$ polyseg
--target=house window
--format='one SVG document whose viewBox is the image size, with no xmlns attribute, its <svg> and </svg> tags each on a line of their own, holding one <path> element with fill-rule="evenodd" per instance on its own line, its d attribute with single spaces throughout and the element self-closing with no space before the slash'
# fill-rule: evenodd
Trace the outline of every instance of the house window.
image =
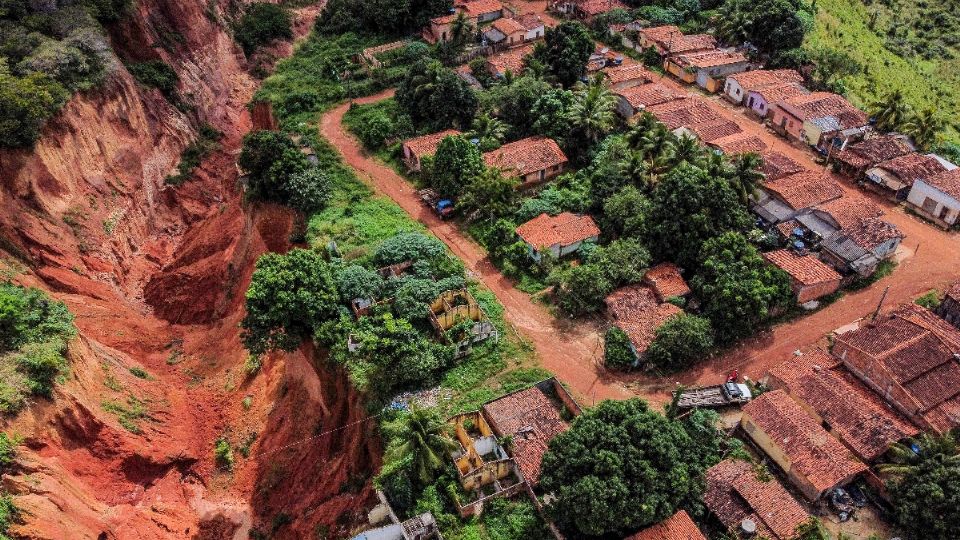
<svg viewBox="0 0 960 540">
<path fill-rule="evenodd" d="M 738 88 L 736 91 L 737 98 L 738 97 L 742 96 L 741 95 L 741 90 Z"/>
<path fill-rule="evenodd" d="M 544 170 L 540 170 L 539 173 L 539 180 L 542 181 L 545 179 L 545 175 L 546 171 Z"/>
<path fill-rule="evenodd" d="M 946 206 L 944 206 L 941 210 L 939 217 L 942 220 L 946 220 L 948 214 L 950 210 L 951 209 Z"/>
<path fill-rule="evenodd" d="M 922 209 L 926 212 L 931 215 L 935 215 L 936 210 L 938 203 L 936 200 L 929 197 L 926 197 L 922 205 Z"/>
</svg>

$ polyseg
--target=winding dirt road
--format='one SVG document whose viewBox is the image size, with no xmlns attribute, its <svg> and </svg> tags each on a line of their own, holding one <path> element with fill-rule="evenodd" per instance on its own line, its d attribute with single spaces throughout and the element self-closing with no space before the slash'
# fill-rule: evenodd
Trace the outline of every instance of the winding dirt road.
<svg viewBox="0 0 960 540">
<path fill-rule="evenodd" d="M 941 288 L 960 277 L 960 238 L 925 223 L 883 200 L 861 192 L 847 184 L 841 184 L 850 196 L 871 198 L 887 212 L 885 219 L 897 225 L 906 236 L 897 257 L 899 265 L 893 274 L 867 289 L 845 295 L 835 303 L 813 314 L 778 326 L 708 360 L 685 372 L 661 378 L 636 374 L 624 375 L 608 373 L 601 365 L 603 326 L 601 322 L 560 320 L 514 287 L 513 281 L 503 276 L 490 262 L 483 248 L 465 236 L 454 223 L 441 221 L 420 203 L 411 184 L 392 169 L 364 151 L 359 142 L 343 127 L 342 120 L 350 105 L 344 104 L 327 112 L 321 119 L 321 132 L 365 181 L 378 192 L 391 198 L 415 219 L 423 223 L 454 252 L 481 281 L 494 292 L 505 308 L 506 318 L 523 337 L 534 344 L 544 366 L 573 388 L 588 403 L 607 398 L 620 399 L 637 395 L 653 401 L 665 402 L 676 384 L 715 384 L 734 368 L 755 379 L 762 377 L 772 366 L 790 357 L 793 352 L 816 345 L 831 331 L 870 314 L 876 309 L 885 288 L 889 287 L 884 308 L 907 302 L 933 288 Z M 813 166 L 810 154 L 790 145 L 723 102 L 711 100 L 719 111 L 748 131 L 761 136 L 768 145 Z M 393 96 L 392 90 L 354 101 L 361 104 L 374 102 Z"/>
</svg>

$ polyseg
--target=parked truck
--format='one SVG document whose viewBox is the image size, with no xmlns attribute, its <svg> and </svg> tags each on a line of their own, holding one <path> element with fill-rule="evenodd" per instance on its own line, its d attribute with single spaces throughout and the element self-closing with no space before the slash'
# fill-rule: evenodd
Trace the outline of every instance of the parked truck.
<svg viewBox="0 0 960 540">
<path fill-rule="evenodd" d="M 697 407 L 704 408 L 717 408 L 732 405 L 739 405 L 749 402 L 752 398 L 752 394 L 747 385 L 738 383 L 734 381 L 729 381 L 722 384 L 698 388 L 684 389 L 680 394 L 676 406 L 681 409 L 688 409 Z"/>
<path fill-rule="evenodd" d="M 454 211 L 454 202 L 450 199 L 441 197 L 435 190 L 428 188 L 419 190 L 416 192 L 422 202 L 426 205 L 436 214 L 442 219 L 446 219 L 452 216 Z"/>
</svg>

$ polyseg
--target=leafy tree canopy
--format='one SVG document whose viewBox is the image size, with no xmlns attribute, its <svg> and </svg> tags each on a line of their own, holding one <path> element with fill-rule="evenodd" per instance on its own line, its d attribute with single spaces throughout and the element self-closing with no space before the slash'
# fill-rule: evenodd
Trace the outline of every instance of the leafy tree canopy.
<svg viewBox="0 0 960 540">
<path fill-rule="evenodd" d="M 656 330 L 654 339 L 647 350 L 648 358 L 651 363 L 664 370 L 675 371 L 683 370 L 699 360 L 713 347 L 714 341 L 713 330 L 709 320 L 698 316 L 681 313 L 669 319 Z"/>
<path fill-rule="evenodd" d="M 431 186 L 441 194 L 447 196 L 458 196 L 462 194 L 466 185 L 483 172 L 484 166 L 483 158 L 477 146 L 461 136 L 449 136 L 441 140 L 434 157 L 429 180 Z"/>
<path fill-rule="evenodd" d="M 438 131 L 451 127 L 468 128 L 478 106 L 478 100 L 470 86 L 453 71 L 435 60 L 424 59 L 416 63 L 409 69 L 405 78 L 398 86 L 395 98 L 401 109 L 408 114 L 416 126 L 422 126 L 432 131 Z"/>
<path fill-rule="evenodd" d="M 607 367 L 620 370 L 630 368 L 636 361 L 636 356 L 628 335 L 621 329 L 615 326 L 609 328 L 605 334 L 604 353 L 604 362 Z"/>
<path fill-rule="evenodd" d="M 920 449 L 919 455 L 906 445 L 898 444 L 891 449 L 892 461 L 880 469 L 891 474 L 892 478 L 888 485 L 895 510 L 894 517 L 910 540 L 944 540 L 960 538 L 960 456 L 956 439 L 951 435 L 938 436 L 932 435 L 923 435 L 914 442 Z"/>
<path fill-rule="evenodd" d="M 236 26 L 234 34 L 237 41 L 243 49 L 245 54 L 250 55 L 259 47 L 266 45 L 275 40 L 292 38 L 292 17 L 289 9 L 279 4 L 260 2 L 255 2 L 248 5 Z"/>
<path fill-rule="evenodd" d="M 545 66 L 552 77 L 559 83 L 565 87 L 571 87 L 582 77 L 585 72 L 587 61 L 595 49 L 595 45 L 587 28 L 581 23 L 577 21 L 566 21 L 553 28 L 548 28 L 545 34 L 545 39 L 543 44 L 537 46 L 534 53 L 535 58 Z"/>
</svg>

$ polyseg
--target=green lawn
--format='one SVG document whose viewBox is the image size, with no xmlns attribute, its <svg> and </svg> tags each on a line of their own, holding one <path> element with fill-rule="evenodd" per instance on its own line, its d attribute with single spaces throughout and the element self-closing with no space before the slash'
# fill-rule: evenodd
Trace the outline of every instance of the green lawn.
<svg viewBox="0 0 960 540">
<path fill-rule="evenodd" d="M 846 51 L 865 67 L 864 72 L 847 80 L 848 98 L 857 105 L 862 107 L 894 90 L 901 90 L 914 108 L 938 107 L 952 125 L 944 136 L 949 140 L 960 143 L 960 58 L 925 60 L 918 56 L 906 59 L 899 56 L 885 45 L 885 33 L 888 26 L 898 24 L 889 11 L 877 6 L 866 7 L 860 0 L 821 0 L 815 3 L 818 9 L 815 28 L 808 36 L 806 46 L 810 48 L 826 47 Z M 876 32 L 870 29 L 869 23 L 872 11 L 877 10 Z"/>
</svg>

